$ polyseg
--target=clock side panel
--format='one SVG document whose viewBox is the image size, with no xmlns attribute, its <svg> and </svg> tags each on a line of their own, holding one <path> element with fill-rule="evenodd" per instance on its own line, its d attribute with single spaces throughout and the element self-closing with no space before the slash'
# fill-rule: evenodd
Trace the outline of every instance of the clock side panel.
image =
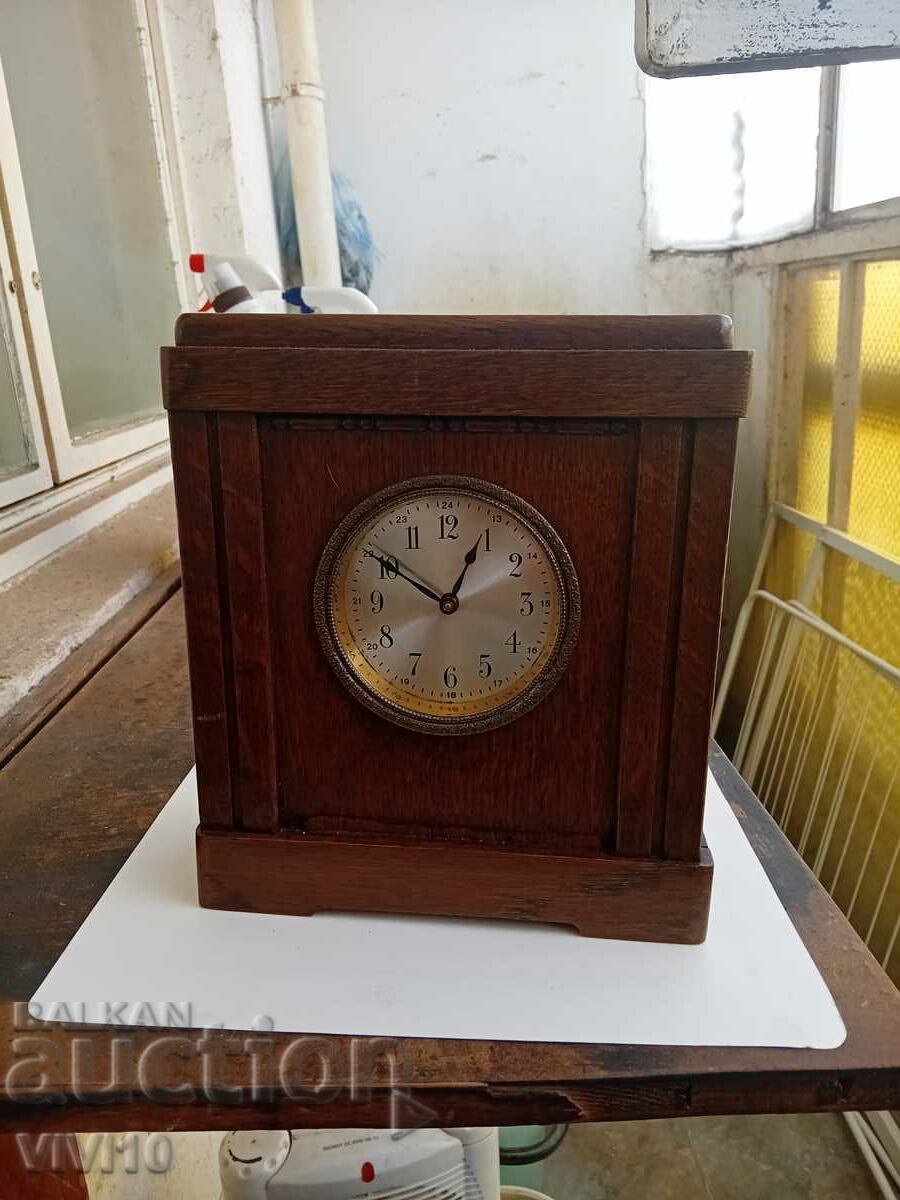
<svg viewBox="0 0 900 1200">
<path fill-rule="evenodd" d="M 621 693 L 627 620 L 631 538 L 640 427 L 639 422 L 594 423 L 592 432 L 562 434 L 503 428 L 473 432 L 434 420 L 424 428 L 372 428 L 373 422 L 259 418 L 279 803 L 282 827 L 313 832 L 376 833 L 431 833 L 512 843 L 563 840 L 590 848 L 615 848 Z M 356 505 L 376 491 L 406 479 L 439 474 L 466 475 L 508 488 L 536 507 L 556 528 L 573 557 L 582 592 L 582 625 L 572 660 L 559 685 L 534 709 L 510 725 L 484 734 L 447 738 L 406 731 L 368 711 L 349 694 L 326 662 L 315 631 L 311 599 L 318 559 L 335 526 Z"/>
</svg>

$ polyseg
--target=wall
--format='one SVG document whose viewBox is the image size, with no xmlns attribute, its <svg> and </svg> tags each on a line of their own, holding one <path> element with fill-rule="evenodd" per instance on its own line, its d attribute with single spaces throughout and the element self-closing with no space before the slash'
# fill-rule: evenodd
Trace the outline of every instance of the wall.
<svg viewBox="0 0 900 1200">
<path fill-rule="evenodd" d="M 647 266 L 644 241 L 642 84 L 632 49 L 632 0 L 567 0 L 563 6 L 540 0 L 416 0 L 329 0 L 316 6 L 332 168 L 347 177 L 369 221 L 380 253 L 371 296 L 383 311 L 407 312 L 639 312 L 646 308 Z"/>
</svg>

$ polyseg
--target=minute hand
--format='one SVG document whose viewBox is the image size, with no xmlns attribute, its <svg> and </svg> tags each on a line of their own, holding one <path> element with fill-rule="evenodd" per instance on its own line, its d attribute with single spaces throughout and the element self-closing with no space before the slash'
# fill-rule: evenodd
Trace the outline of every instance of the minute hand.
<svg viewBox="0 0 900 1200">
<path fill-rule="evenodd" d="M 382 556 L 371 551 L 367 551 L 370 556 L 382 565 L 389 577 L 399 576 L 425 595 L 439 603 L 441 598 L 439 594 L 407 575 L 400 569 L 395 560 L 391 562 Z"/>
</svg>

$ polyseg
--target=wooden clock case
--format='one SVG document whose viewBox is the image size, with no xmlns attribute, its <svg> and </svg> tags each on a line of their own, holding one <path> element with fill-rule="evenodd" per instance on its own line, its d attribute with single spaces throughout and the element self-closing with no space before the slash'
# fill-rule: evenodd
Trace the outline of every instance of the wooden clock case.
<svg viewBox="0 0 900 1200">
<path fill-rule="evenodd" d="M 174 346 L 162 350 L 165 401 L 169 414 L 187 620 L 200 812 L 197 846 L 200 899 L 203 906 L 295 914 L 347 909 L 565 922 L 587 935 L 678 942 L 704 939 L 713 867 L 701 834 L 711 713 L 738 418 L 746 411 L 751 356 L 730 349 L 730 322 L 722 318 L 296 316 L 181 317 Z M 444 474 L 482 478 L 524 497 L 552 523 L 571 552 L 581 584 L 582 614 L 578 644 L 560 684 L 533 710 L 505 728 L 449 739 L 403 730 L 363 708 L 336 679 L 317 640 L 311 601 L 317 564 L 332 530 L 363 498 L 403 479 Z"/>
</svg>

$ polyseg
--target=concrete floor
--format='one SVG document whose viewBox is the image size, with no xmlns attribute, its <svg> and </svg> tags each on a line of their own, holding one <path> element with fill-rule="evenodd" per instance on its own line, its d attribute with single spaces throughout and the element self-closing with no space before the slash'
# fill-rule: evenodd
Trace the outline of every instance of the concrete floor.
<svg viewBox="0 0 900 1200">
<path fill-rule="evenodd" d="M 879 1200 L 879 1194 L 842 1117 L 829 1115 L 793 1115 L 680 1119 L 572 1127 L 560 1150 L 545 1164 L 542 1188 L 556 1200 L 846 1200 Z"/>
</svg>

